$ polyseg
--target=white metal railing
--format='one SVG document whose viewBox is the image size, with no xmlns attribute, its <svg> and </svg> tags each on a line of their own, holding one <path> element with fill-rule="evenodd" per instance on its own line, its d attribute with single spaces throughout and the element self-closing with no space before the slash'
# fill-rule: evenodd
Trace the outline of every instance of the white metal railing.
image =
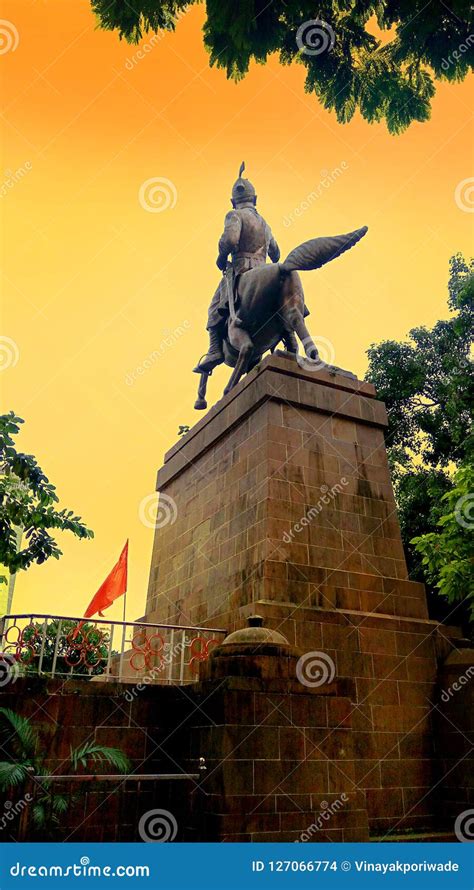
<svg viewBox="0 0 474 890">
<path fill-rule="evenodd" d="M 226 633 L 225 629 L 135 622 L 112 621 L 98 618 L 90 619 L 44 614 L 6 614 L 0 621 L 0 669 L 8 670 L 16 676 L 36 674 L 62 678 L 81 678 L 85 680 L 110 680 L 138 684 L 184 684 L 197 680 L 199 663 L 207 659 L 213 646 L 222 641 Z"/>
</svg>

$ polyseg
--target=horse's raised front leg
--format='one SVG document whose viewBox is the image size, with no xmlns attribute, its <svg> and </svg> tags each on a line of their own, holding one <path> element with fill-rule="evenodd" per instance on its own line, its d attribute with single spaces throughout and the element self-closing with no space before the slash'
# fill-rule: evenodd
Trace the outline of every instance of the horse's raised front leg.
<svg viewBox="0 0 474 890">
<path fill-rule="evenodd" d="M 230 390 L 236 386 L 247 369 L 249 360 L 254 347 L 254 345 L 248 333 L 242 328 L 231 323 L 229 326 L 229 339 L 233 347 L 239 350 L 239 355 L 236 364 L 229 381 L 224 391 L 225 396 Z"/>
</svg>

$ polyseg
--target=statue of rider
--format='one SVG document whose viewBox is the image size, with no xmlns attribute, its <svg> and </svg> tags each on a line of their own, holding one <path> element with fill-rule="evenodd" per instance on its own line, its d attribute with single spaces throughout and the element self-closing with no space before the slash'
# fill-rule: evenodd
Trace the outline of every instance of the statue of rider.
<svg viewBox="0 0 474 890">
<path fill-rule="evenodd" d="M 257 196 L 254 187 L 250 181 L 242 176 L 245 166 L 242 162 L 238 178 L 233 186 L 231 201 L 233 209 L 226 214 L 224 231 L 219 241 L 218 248 L 217 266 L 224 274 L 211 302 L 208 312 L 209 351 L 200 361 L 194 370 L 198 373 L 209 372 L 224 360 L 222 346 L 229 314 L 229 288 L 234 289 L 237 276 L 257 266 L 266 263 L 267 254 L 273 262 L 279 262 L 280 250 L 268 224 L 256 209 Z M 230 253 L 232 263 L 227 262 Z"/>
</svg>

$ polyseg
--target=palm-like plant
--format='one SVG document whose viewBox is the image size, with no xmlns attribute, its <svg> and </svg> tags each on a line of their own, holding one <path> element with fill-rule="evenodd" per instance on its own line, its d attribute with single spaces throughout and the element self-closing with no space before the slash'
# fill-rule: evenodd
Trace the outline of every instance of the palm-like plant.
<svg viewBox="0 0 474 890">
<path fill-rule="evenodd" d="M 59 824 L 60 818 L 74 801 L 76 796 L 57 793 L 53 791 L 54 773 L 46 771 L 44 765 L 45 757 L 39 753 L 40 741 L 38 732 L 31 724 L 30 719 L 20 715 L 8 708 L 0 707 L 0 716 L 5 720 L 5 728 L 13 732 L 8 742 L 11 755 L 8 760 L 0 761 L 0 790 L 6 791 L 23 785 L 34 776 L 42 776 L 35 779 L 38 789 L 32 809 L 32 820 L 34 828 L 42 831 L 52 829 Z M 93 771 L 100 765 L 112 766 L 118 773 L 125 774 L 130 770 L 129 760 L 121 750 L 112 747 L 100 745 L 92 741 L 88 741 L 70 751 L 69 760 L 65 768 L 65 774 L 78 773 L 81 768 Z"/>
</svg>

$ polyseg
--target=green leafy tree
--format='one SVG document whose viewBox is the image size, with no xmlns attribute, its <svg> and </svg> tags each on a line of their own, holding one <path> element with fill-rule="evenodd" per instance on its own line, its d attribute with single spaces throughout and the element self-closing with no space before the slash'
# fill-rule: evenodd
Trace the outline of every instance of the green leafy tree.
<svg viewBox="0 0 474 890">
<path fill-rule="evenodd" d="M 468 607 L 471 620 L 474 620 L 474 468 L 472 464 L 459 469 L 455 475 L 453 488 L 442 497 L 443 513 L 437 524 L 439 530 L 413 538 L 412 543 L 422 558 L 423 565 L 430 580 L 451 605 L 464 600 Z"/>
<path fill-rule="evenodd" d="M 409 332 L 410 342 L 385 341 L 370 347 L 367 378 L 375 385 L 379 397 L 387 406 L 389 424 L 386 442 L 398 506 L 403 539 L 411 578 L 425 582 L 433 590 L 432 578 L 427 565 L 412 539 L 436 531 L 444 509 L 443 497 L 453 489 L 453 473 L 458 467 L 471 465 L 473 449 L 472 428 L 472 406 L 474 402 L 474 378 L 470 356 L 474 324 L 474 287 L 473 264 L 467 263 L 460 254 L 451 257 L 448 290 L 449 319 L 437 322 L 432 328 L 418 327 Z M 431 610 L 434 617 L 441 618 L 447 613 L 438 596 L 431 596 Z"/>
<path fill-rule="evenodd" d="M 467 0 L 453 0 L 448 4 L 438 0 L 412 0 L 371 2 L 367 0 L 327 0 L 317 4 L 308 0 L 250 0 L 244 3 L 222 0 L 207 0 L 204 41 L 210 55 L 210 64 L 225 69 L 228 77 L 238 80 L 246 75 L 252 60 L 264 64 L 271 53 L 278 53 L 281 63 L 301 62 L 307 69 L 305 90 L 316 94 L 324 106 L 335 111 L 339 122 L 349 122 L 357 109 L 369 123 L 386 120 L 390 133 L 401 133 L 413 120 L 424 121 L 430 117 L 430 102 L 435 92 L 435 81 L 462 81 L 472 67 L 474 40 L 471 21 L 471 8 Z M 137 43 L 149 31 L 173 30 L 179 15 L 198 0 L 90 0 L 101 28 L 119 31 L 120 38 Z M 381 41 L 375 26 L 387 35 Z"/>
<path fill-rule="evenodd" d="M 54 774 L 45 769 L 47 747 L 41 744 L 39 733 L 29 719 L 8 708 L 0 707 L 0 716 L 3 722 L 2 731 L 4 736 L 2 750 L 7 751 L 9 755 L 7 760 L 0 761 L 0 790 L 5 791 L 22 788 L 29 784 L 33 789 L 33 800 L 31 814 L 33 828 L 40 833 L 52 832 L 60 826 L 61 819 L 78 796 L 55 792 Z M 116 748 L 99 745 L 91 740 L 78 747 L 70 749 L 69 762 L 64 765 L 63 773 L 67 775 L 79 773 L 82 769 L 93 772 L 105 766 L 111 767 L 118 773 L 125 774 L 129 772 L 130 766 L 128 759 L 122 751 Z M 32 778 L 41 776 L 40 780 Z"/>
<path fill-rule="evenodd" d="M 0 416 L 0 563 L 13 574 L 26 569 L 33 563 L 41 564 L 51 557 L 58 558 L 63 554 L 51 532 L 58 530 L 69 531 L 79 538 L 93 538 L 93 533 L 74 512 L 66 509 L 58 510 L 55 505 L 58 501 L 55 488 L 50 482 L 32 455 L 22 453 L 17 450 L 14 438 L 18 433 L 23 420 L 12 412 Z M 22 534 L 23 543 L 18 546 L 19 530 Z M 7 580 L 2 576 L 0 581 Z"/>
</svg>

